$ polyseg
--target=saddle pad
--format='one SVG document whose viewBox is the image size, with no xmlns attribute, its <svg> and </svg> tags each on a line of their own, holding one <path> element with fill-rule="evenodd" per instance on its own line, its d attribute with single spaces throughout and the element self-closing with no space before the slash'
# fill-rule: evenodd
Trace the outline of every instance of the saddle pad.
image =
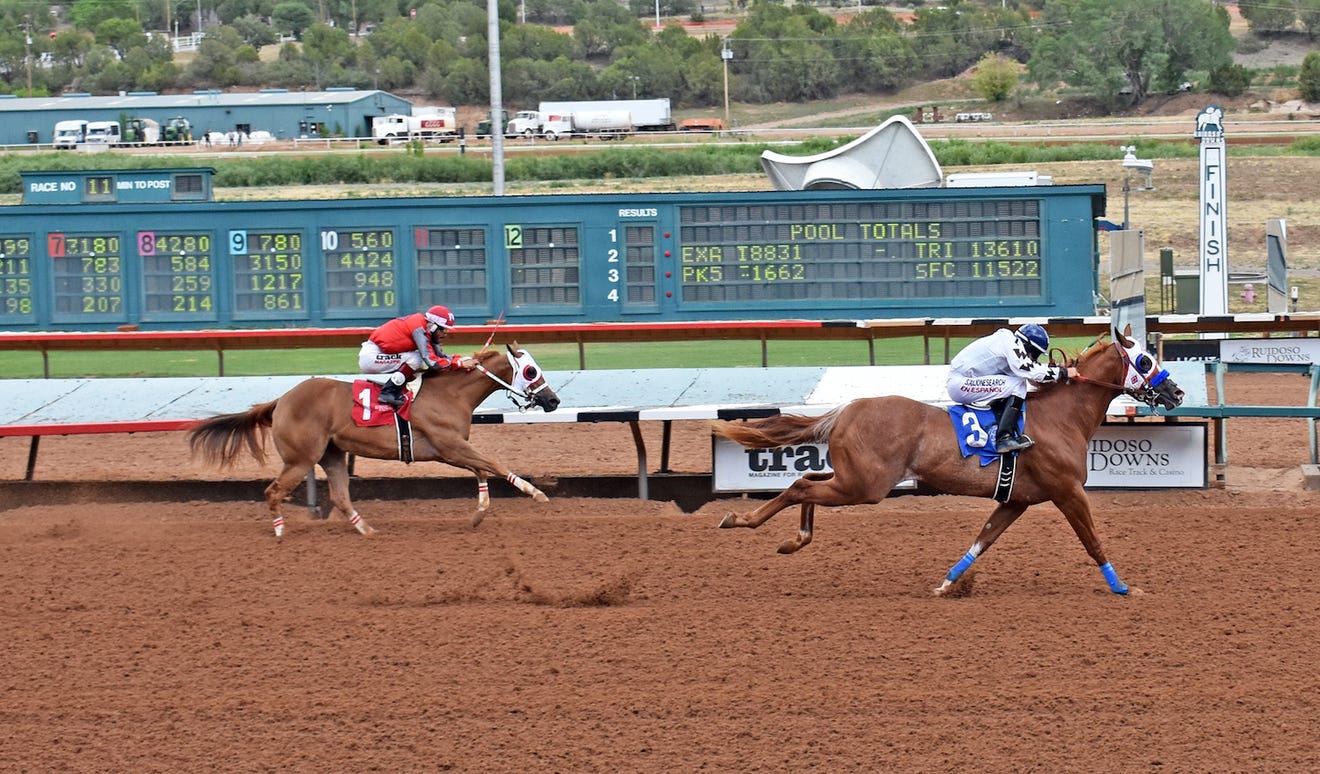
<svg viewBox="0 0 1320 774">
<path fill-rule="evenodd" d="M 992 410 L 954 404 L 949 406 L 948 413 L 951 418 L 958 445 L 963 457 L 979 454 L 981 466 L 985 466 L 998 460 L 1000 456 L 995 446 L 994 438 L 997 421 L 996 413 Z M 1025 408 L 1018 420 L 1018 433 L 1024 429 Z"/>
<path fill-rule="evenodd" d="M 393 408 L 378 401 L 382 386 L 370 380 L 355 380 L 352 387 L 353 401 L 353 418 L 356 425 L 363 427 L 393 425 L 396 412 Z M 404 390 L 405 404 L 396 413 L 405 420 L 409 420 L 413 396 L 409 390 Z"/>
</svg>

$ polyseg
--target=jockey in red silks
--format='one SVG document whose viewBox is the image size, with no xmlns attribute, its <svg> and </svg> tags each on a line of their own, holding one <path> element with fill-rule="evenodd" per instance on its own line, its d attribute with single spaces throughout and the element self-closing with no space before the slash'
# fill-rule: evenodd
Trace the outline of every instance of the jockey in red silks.
<svg viewBox="0 0 1320 774">
<path fill-rule="evenodd" d="M 998 417 L 995 441 L 997 450 L 1002 454 L 1028 448 L 1034 444 L 1033 440 L 1017 431 L 1017 423 L 1024 405 L 1029 382 L 1044 383 L 1064 382 L 1077 375 L 1076 369 L 1037 363 L 1039 357 L 1048 351 L 1050 339 L 1043 327 L 1032 322 L 1014 330 L 1002 328 L 969 344 L 952 359 L 946 386 L 951 399 L 956 403 L 989 405 Z"/>
<path fill-rule="evenodd" d="M 404 405 L 403 386 L 416 374 L 435 369 L 470 370 L 473 364 L 461 356 L 449 356 L 441 350 L 442 341 L 455 324 L 454 315 L 447 307 L 436 305 L 425 311 L 393 319 L 376 328 L 362 345 L 359 354 L 359 364 L 361 371 L 382 386 L 380 402 L 398 409 Z"/>
</svg>

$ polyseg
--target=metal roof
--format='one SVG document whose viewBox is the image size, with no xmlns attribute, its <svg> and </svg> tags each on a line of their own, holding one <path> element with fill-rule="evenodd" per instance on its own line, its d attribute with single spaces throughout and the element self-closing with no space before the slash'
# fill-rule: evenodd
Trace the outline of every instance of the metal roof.
<svg viewBox="0 0 1320 774">
<path fill-rule="evenodd" d="M 172 94 L 166 95 L 144 92 L 132 92 L 120 95 L 98 96 L 87 94 L 24 98 L 0 98 L 0 112 L 14 113 L 43 110 L 70 110 L 101 109 L 129 111 L 151 109 L 183 109 L 195 107 L 236 107 L 285 106 L 311 104 L 322 105 L 336 105 L 351 104 L 380 95 L 401 99 L 386 92 L 376 90 L 334 89 L 315 91 L 295 91 L 268 89 L 257 92 L 230 93 L 213 90 L 204 90 L 186 94 Z"/>
</svg>

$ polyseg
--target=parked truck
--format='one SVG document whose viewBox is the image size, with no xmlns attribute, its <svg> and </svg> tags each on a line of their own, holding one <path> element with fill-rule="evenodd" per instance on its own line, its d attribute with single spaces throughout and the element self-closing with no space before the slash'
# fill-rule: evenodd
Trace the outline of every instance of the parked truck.
<svg viewBox="0 0 1320 774">
<path fill-rule="evenodd" d="M 475 136 L 480 139 L 488 138 L 492 136 L 492 122 L 490 116 L 480 120 L 477 125 L 475 131 Z M 507 110 L 501 110 L 501 117 L 500 126 L 506 137 L 510 136 L 507 130 L 509 119 Z"/>
<path fill-rule="evenodd" d="M 543 136 L 552 139 L 570 135 L 591 135 L 607 137 L 620 137 L 635 131 L 674 131 L 676 127 L 673 121 L 668 97 L 663 99 L 541 102 L 537 111 L 520 111 L 508 124 L 505 135 L 530 137 Z"/>
<path fill-rule="evenodd" d="M 53 134 L 53 148 L 58 149 L 74 149 L 85 141 L 88 121 L 78 119 L 59 121 L 55 124 Z"/>
<path fill-rule="evenodd" d="M 113 146 L 119 144 L 122 139 L 121 127 L 118 121 L 94 121 L 88 122 L 84 144 L 91 146 Z"/>
<path fill-rule="evenodd" d="M 450 142 L 458 136 L 457 111 L 452 107 L 424 107 L 414 109 L 413 115 L 395 114 L 373 117 L 372 122 L 372 137 L 378 143 L 383 145 L 391 142 L 413 140 L 437 140 L 441 142 Z"/>
<path fill-rule="evenodd" d="M 630 116 L 633 129 L 638 132 L 655 131 L 675 131 L 677 127 L 672 116 L 669 98 L 651 99 L 580 101 L 542 101 L 537 108 L 543 114 L 557 114 L 564 113 L 579 114 L 591 111 L 627 111 Z"/>
<path fill-rule="evenodd" d="M 630 114 L 622 110 L 596 110 L 573 113 L 541 113 L 537 111 L 522 111 L 509 124 L 507 133 L 529 137 L 542 137 L 549 140 L 557 140 L 564 138 L 593 136 L 602 139 L 620 139 L 634 130 Z"/>
</svg>

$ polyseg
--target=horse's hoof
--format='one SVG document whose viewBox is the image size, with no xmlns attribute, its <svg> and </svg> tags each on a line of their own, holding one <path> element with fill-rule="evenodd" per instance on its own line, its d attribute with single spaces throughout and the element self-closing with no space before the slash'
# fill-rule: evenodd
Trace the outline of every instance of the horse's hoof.
<svg viewBox="0 0 1320 774">
<path fill-rule="evenodd" d="M 473 516 L 471 522 L 471 526 L 474 528 L 478 527 L 483 521 L 486 515 L 485 510 L 480 508 Z"/>
<path fill-rule="evenodd" d="M 535 502 L 545 503 L 549 501 L 549 497 L 540 491 L 538 489 L 532 496 Z"/>
<path fill-rule="evenodd" d="M 727 528 L 731 528 L 739 526 L 736 515 L 732 512 L 729 512 L 721 521 L 718 527 L 722 529 Z"/>
<path fill-rule="evenodd" d="M 777 551 L 780 554 L 790 554 L 795 552 L 803 546 L 795 540 L 784 541 L 778 548 Z"/>
</svg>

